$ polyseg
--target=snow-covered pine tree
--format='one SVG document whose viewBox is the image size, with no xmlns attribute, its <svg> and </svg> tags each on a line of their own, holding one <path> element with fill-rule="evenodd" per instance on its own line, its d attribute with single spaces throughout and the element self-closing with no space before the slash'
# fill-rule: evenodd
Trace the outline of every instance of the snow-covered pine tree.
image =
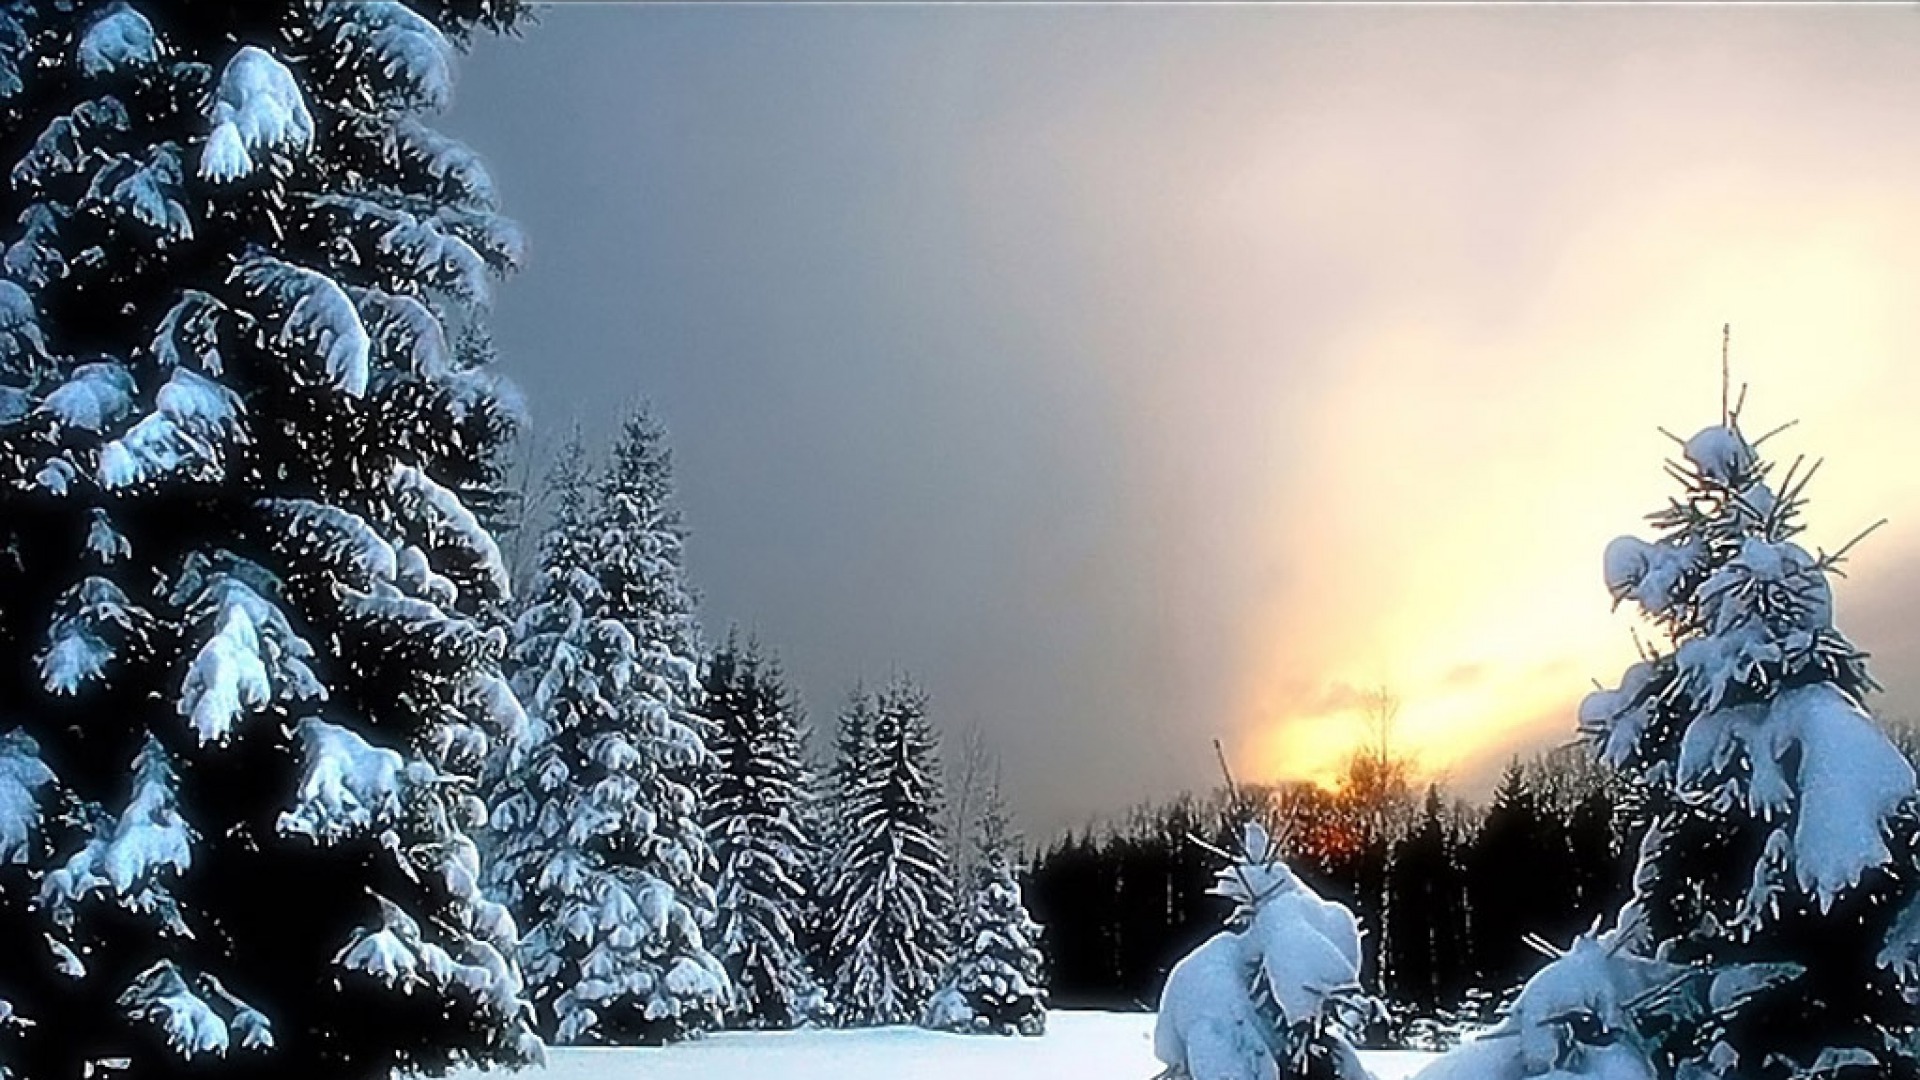
<svg viewBox="0 0 1920 1080">
<path fill-rule="evenodd" d="M 522 962 L 543 1029 L 559 1043 L 667 1042 L 716 1023 L 729 993 L 723 969 L 703 944 L 713 909 L 707 848 L 700 828 L 694 777 L 707 755 L 684 704 L 693 696 L 684 650 L 694 648 L 690 603 L 680 579 L 678 521 L 671 504 L 671 480 L 657 425 L 639 415 L 627 421 L 606 470 L 589 480 L 574 448 L 563 453 L 554 476 L 554 512 L 542 544 L 536 596 L 515 627 L 514 677 L 532 716 L 524 761 L 505 775 L 493 821 L 500 855 L 492 882 L 524 925 Z"/>
<path fill-rule="evenodd" d="M 707 662 L 702 711 L 711 726 L 709 747 L 716 761 L 706 799 L 707 832 L 719 866 L 715 898 L 720 916 L 714 943 L 734 987 L 732 1023 L 750 1028 L 791 1028 L 814 1018 L 820 1009 L 820 992 L 805 953 L 803 934 L 814 891 L 811 883 L 817 857 L 800 817 L 807 777 L 802 758 L 802 717 L 777 663 L 762 657 L 756 644 L 731 635 Z"/>
<path fill-rule="evenodd" d="M 41 1080 L 96 1075 L 110 1058 L 130 1077 L 266 1075 L 350 1080 L 534 1056 L 507 913 L 478 894 L 479 865 L 467 831 L 486 816 L 471 783 L 491 736 L 519 721 L 519 707 L 496 671 L 505 638 L 490 624 L 507 597 L 494 542 L 475 514 L 497 478 L 494 455 L 513 425 L 491 378 L 458 343 L 484 323 L 490 279 L 513 265 L 519 245 L 476 155 L 425 122 L 449 100 L 456 44 L 475 32 L 508 29 L 523 15 L 516 0 L 212 4 L 133 2 L 0 4 L 0 152 L 9 176 L 0 204 L 0 902 L 0 1071 Z"/>
<path fill-rule="evenodd" d="M 1026 909 L 1012 856 L 1015 840 L 1010 834 L 1008 815 L 998 784 L 984 785 L 983 800 L 973 832 L 974 847 L 968 891 L 955 942 L 953 963 L 926 1010 L 924 1025 L 945 1031 L 1038 1035 L 1045 1033 L 1047 1003 L 1044 962 L 1040 946 L 1041 928 Z"/>
<path fill-rule="evenodd" d="M 801 814 L 804 832 L 813 839 L 809 876 L 813 886 L 804 920 L 803 940 L 812 970 L 825 991 L 839 962 L 833 951 L 837 918 L 835 890 L 847 827 L 847 810 L 866 758 L 875 697 L 862 685 L 856 684 L 836 719 L 832 745 L 823 761 L 818 758 L 810 772 Z M 822 1001 L 822 1020 L 832 1020 L 838 1006 L 829 993 Z"/>
<path fill-rule="evenodd" d="M 720 964 L 702 942 L 715 920 L 713 856 L 705 835 L 699 799 L 714 761 L 705 746 L 706 722 L 697 712 L 702 648 L 684 563 L 685 530 L 677 503 L 666 431 L 647 407 L 641 405 L 624 418 L 599 484 L 593 527 L 605 616 L 624 631 L 632 661 L 616 668 L 613 689 L 625 727 L 622 739 L 647 762 L 634 795 L 653 815 L 652 831 L 631 852 L 650 873 L 670 887 L 685 921 L 677 913 L 656 945 L 668 975 L 655 986 L 647 1009 L 655 1021 L 646 1038 L 671 1038 L 718 1025 L 731 992 Z"/>
<path fill-rule="evenodd" d="M 540 1030 L 546 1037 L 574 1043 L 590 1037 L 605 1011 L 615 1033 L 641 1008 L 624 984 L 654 974 L 639 952 L 639 934 L 628 924 L 651 880 L 609 864 L 605 851 L 611 834 L 651 828 L 646 810 L 626 796 L 620 768 L 595 760 L 596 738 L 620 723 L 607 691 L 611 670 L 625 659 L 621 634 L 604 625 L 591 526 L 591 481 L 584 448 L 577 432 L 556 456 L 545 480 L 553 509 L 540 539 L 533 593 L 513 627 L 508 663 L 515 689 L 529 716 L 525 737 L 497 750 L 490 773 L 497 777 L 486 880 L 488 891 L 507 905 L 522 929 L 522 958 Z M 590 965 L 610 991 L 589 1002 L 568 995 Z"/>
<path fill-rule="evenodd" d="M 1618 687 L 1589 695 L 1580 712 L 1582 731 L 1604 760 L 1636 780 L 1646 821 L 1631 900 L 1619 917 L 1619 940 L 1635 953 L 1680 965 L 1690 974 L 1654 1011 L 1653 1063 L 1661 1077 L 1771 1079 L 1803 1076 L 1905 1078 L 1917 1076 L 1912 1002 L 1920 993 L 1920 901 L 1913 771 L 1862 707 L 1863 695 L 1875 688 L 1862 655 L 1835 626 L 1828 578 L 1843 554 L 1812 554 L 1796 542 L 1810 469 L 1797 460 L 1775 487 L 1769 465 L 1740 430 L 1737 410 L 1682 444 L 1684 463 L 1669 467 L 1683 491 L 1651 519 L 1658 539 L 1617 538 L 1605 551 L 1605 578 L 1616 601 L 1632 600 L 1668 641 L 1627 670 Z M 1722 987 L 1739 972 L 1737 992 Z"/>
<path fill-rule="evenodd" d="M 953 891 L 940 824 L 942 794 L 934 733 L 927 717 L 927 695 L 907 678 L 899 677 L 875 699 L 864 721 L 865 733 L 851 744 L 857 756 L 847 765 L 852 776 L 842 804 L 828 905 L 833 915 L 828 946 L 830 998 L 840 1023 L 852 1026 L 910 1023 L 917 1021 L 944 968 L 948 952 L 948 921 L 953 909 Z"/>
</svg>

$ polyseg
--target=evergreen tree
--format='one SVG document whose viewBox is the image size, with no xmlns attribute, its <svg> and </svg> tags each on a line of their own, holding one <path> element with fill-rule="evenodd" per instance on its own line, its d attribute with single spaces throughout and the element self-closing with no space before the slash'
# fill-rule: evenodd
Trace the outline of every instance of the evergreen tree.
<svg viewBox="0 0 1920 1080">
<path fill-rule="evenodd" d="M 706 802 L 709 835 L 719 867 L 716 891 L 719 919 L 716 946 L 736 991 L 732 1007 L 741 1027 L 791 1028 L 809 1019 L 820 1009 L 819 992 L 804 951 L 803 930 L 814 890 L 810 881 L 817 859 L 800 817 L 807 779 L 801 757 L 801 717 L 777 664 L 762 659 L 753 643 L 743 646 L 732 635 L 708 662 L 704 679 L 704 711 L 712 730 L 710 748 L 717 762 Z"/>
<path fill-rule="evenodd" d="M 1809 470 L 1789 469 L 1778 488 L 1733 414 L 1683 444 L 1685 465 L 1672 468 L 1684 491 L 1650 519 L 1661 535 L 1652 543 L 1624 536 L 1607 546 L 1604 576 L 1616 600 L 1632 600 L 1670 642 L 1627 670 L 1618 688 L 1594 693 L 1581 707 L 1582 730 L 1603 758 L 1641 786 L 1646 830 L 1640 843 L 1633 898 L 1619 916 L 1619 940 L 1639 954 L 1682 965 L 1688 976 L 1649 1012 L 1654 1063 L 1662 1076 L 1773 1078 L 1800 1077 L 1916 1077 L 1912 1001 L 1920 987 L 1920 876 L 1915 867 L 1914 773 L 1860 704 L 1873 686 L 1862 655 L 1835 627 L 1828 578 L 1840 556 L 1812 554 L 1795 542 Z M 1686 989 L 1711 978 L 1712 993 Z"/>
<path fill-rule="evenodd" d="M 958 930 L 955 961 L 928 1006 L 925 1026 L 951 1031 L 1039 1035 L 1045 1030 L 1047 995 L 1040 942 L 1041 929 L 1027 911 L 1011 857 L 1007 815 L 997 784 L 987 789 L 975 829 L 970 887 Z"/>
<path fill-rule="evenodd" d="M 498 673 L 506 576 L 481 518 L 513 420 L 478 359 L 491 278 L 512 266 L 519 246 L 475 154 L 425 124 L 449 100 L 456 42 L 520 20 L 515 0 L 421 0 L 408 4 L 134 2 L 0 4 L 0 153 L 11 179 L 0 199 L 0 599 L 0 1072 L 42 1080 L 100 1074 L 109 1058 L 129 1077 L 267 1075 L 345 1080 L 530 1058 L 539 1048 L 525 1022 L 511 920 L 477 892 L 478 858 L 466 831 L 485 817 L 473 781 L 490 738 L 520 721 L 519 708 Z"/>
<path fill-rule="evenodd" d="M 1439 787 L 1430 784 L 1420 818 L 1399 847 L 1389 884 L 1393 899 L 1389 907 L 1399 921 L 1391 938 L 1395 946 L 1392 968 L 1398 979 L 1387 987 L 1397 1001 L 1413 1006 L 1428 1016 L 1437 1008 L 1452 1005 L 1467 987 L 1464 943 L 1466 888 L 1461 855 L 1463 844 L 1448 816 Z"/>
<path fill-rule="evenodd" d="M 1514 757 L 1504 769 L 1478 833 L 1466 855 L 1467 895 L 1472 918 L 1474 965 L 1482 986 L 1504 992 L 1520 983 L 1539 958 L 1524 941 L 1527 934 L 1540 932 L 1544 910 L 1535 895 L 1539 862 L 1547 856 L 1539 800 L 1520 761 Z"/>
<path fill-rule="evenodd" d="M 1351 910 L 1321 898 L 1285 865 L 1264 827 L 1250 821 L 1245 827 L 1237 859 L 1218 873 L 1215 893 L 1234 903 L 1225 928 L 1200 944 L 1174 966 L 1162 991 L 1153 1037 L 1155 1056 L 1168 1066 L 1164 1076 L 1181 1080 L 1366 1080 L 1369 1075 L 1350 1042 L 1350 1033 L 1375 1006 L 1360 992 L 1360 928 Z"/>
<path fill-rule="evenodd" d="M 840 962 L 834 951 L 835 930 L 840 921 L 835 890 L 848 829 L 849 812 L 868 752 L 875 698 L 861 685 L 856 684 L 836 720 L 833 745 L 825 764 L 814 769 L 805 808 L 806 830 L 814 839 L 810 880 L 814 883 L 805 918 L 804 940 L 811 968 L 824 985 Z M 829 995 L 822 1005 L 829 1013 L 837 1009 L 837 1002 Z"/>
<path fill-rule="evenodd" d="M 713 760 L 705 745 L 707 722 L 698 714 L 700 641 L 684 565 L 685 531 L 675 498 L 671 459 L 663 427 L 644 405 L 628 414 L 615 441 L 609 465 L 600 477 L 594 529 L 600 582 L 607 617 L 619 625 L 632 661 L 615 670 L 613 688 L 636 749 L 648 765 L 634 794 L 653 814 L 652 830 L 630 853 L 671 888 L 692 921 L 672 928 L 667 946 L 686 979 L 667 979 L 649 1006 L 668 1037 L 718 1023 L 728 991 L 725 983 L 693 978 L 692 968 L 723 975 L 717 960 L 702 946 L 701 934 L 714 926 L 713 857 L 703 829 L 699 793 L 704 789 Z"/>
<path fill-rule="evenodd" d="M 877 697 L 863 723 L 864 736 L 852 740 L 848 748 L 858 755 L 844 767 L 850 783 L 842 808 L 828 909 L 834 913 L 828 944 L 830 995 L 842 1023 L 853 1025 L 914 1023 L 932 992 L 946 963 L 948 922 L 953 909 L 952 885 L 940 828 L 941 802 L 940 778 L 924 692 L 902 677 Z"/>
<path fill-rule="evenodd" d="M 707 864 L 690 774 L 706 756 L 699 735 L 683 718 L 679 655 L 661 655 L 668 646 L 689 648 L 688 607 L 678 583 L 678 538 L 655 428 L 630 422 L 607 470 L 590 479 L 577 441 L 562 452 L 553 475 L 554 512 L 542 542 L 535 597 L 515 626 L 513 658 L 518 688 L 533 717 L 523 761 L 506 770 L 494 819 L 499 854 L 490 880 L 524 926 L 523 964 L 543 1030 L 560 1043 L 665 1042 L 716 1022 L 728 992 L 724 972 L 702 943 L 712 912 L 712 890 L 702 876 Z M 666 539 L 647 533 L 649 523 L 668 534 Z"/>
</svg>

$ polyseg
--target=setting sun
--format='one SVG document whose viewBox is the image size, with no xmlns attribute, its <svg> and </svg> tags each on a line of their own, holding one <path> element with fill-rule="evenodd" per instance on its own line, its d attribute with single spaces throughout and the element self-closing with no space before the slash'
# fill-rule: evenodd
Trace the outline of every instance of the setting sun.
<svg viewBox="0 0 1920 1080">
<path fill-rule="evenodd" d="M 1272 496 L 1270 543 L 1285 550 L 1320 552 L 1313 576 L 1290 586 L 1248 630 L 1239 717 L 1243 766 L 1254 775 L 1328 780 L 1361 736 L 1350 688 L 1385 685 L 1404 699 L 1395 744 L 1426 776 L 1482 784 L 1510 753 L 1571 739 L 1574 706 L 1595 680 L 1610 681 L 1633 656 L 1631 617 L 1613 614 L 1599 576 L 1600 549 L 1616 534 L 1644 532 L 1639 519 L 1667 498 L 1658 464 L 1676 449 L 1655 426 L 1686 436 L 1718 413 L 1719 327 L 1693 313 L 1710 312 L 1733 323 L 1732 367 L 1758 431 L 1798 420 L 1772 447 L 1789 458 L 1808 435 L 1828 460 L 1812 490 L 1811 540 L 1831 549 L 1917 491 L 1912 476 L 1877 463 L 1920 453 L 1920 434 L 1884 407 L 1892 386 L 1920 390 L 1901 343 L 1920 339 L 1920 320 L 1896 283 L 1920 277 L 1920 211 L 1891 193 L 1866 193 L 1791 215 L 1792 194 L 1728 193 L 1685 186 L 1671 193 L 1636 192 L 1615 227 L 1594 228 L 1562 254 L 1563 269 L 1526 290 L 1526 318 L 1470 326 L 1431 312 L 1350 340 L 1314 414 L 1298 475 Z M 1861 551 L 1857 575 L 1839 586 L 1843 621 L 1848 596 L 1920 551 L 1920 522 L 1895 520 Z M 1888 681 L 1894 700 L 1911 701 L 1912 687 L 1897 673 Z"/>
</svg>

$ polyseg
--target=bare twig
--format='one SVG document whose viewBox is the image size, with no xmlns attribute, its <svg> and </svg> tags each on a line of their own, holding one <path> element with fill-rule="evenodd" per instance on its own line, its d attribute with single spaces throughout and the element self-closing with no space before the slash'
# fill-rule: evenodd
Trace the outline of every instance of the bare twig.
<svg viewBox="0 0 1920 1080">
<path fill-rule="evenodd" d="M 1730 323 L 1720 323 L 1720 424 L 1729 423 L 1735 418 L 1726 400 L 1726 388 L 1732 384 L 1732 365 L 1727 361 L 1734 342 L 1734 325 Z"/>
</svg>

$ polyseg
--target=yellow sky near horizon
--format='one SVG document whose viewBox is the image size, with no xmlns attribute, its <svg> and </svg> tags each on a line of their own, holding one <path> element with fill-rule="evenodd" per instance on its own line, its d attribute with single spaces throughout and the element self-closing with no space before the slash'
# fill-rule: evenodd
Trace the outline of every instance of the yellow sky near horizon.
<svg viewBox="0 0 1920 1080">
<path fill-rule="evenodd" d="M 1858 574 L 1839 585 L 1840 612 L 1920 555 L 1920 471 L 1891 465 L 1920 457 L 1920 364 L 1920 161 L 1886 124 L 1920 87 L 1889 46 L 1854 67 L 1862 27 L 1800 13 L 1804 53 L 1758 18 L 1642 40 L 1617 33 L 1583 44 L 1524 19 L 1446 25 L 1437 36 L 1499 62 L 1476 70 L 1443 43 L 1415 42 L 1441 20 L 1384 21 L 1341 39 L 1343 67 L 1308 96 L 1233 93 L 1216 126 L 1248 134 L 1238 155 L 1183 152 L 1175 226 L 1164 227 L 1162 264 L 1232 266 L 1234 295 L 1284 297 L 1317 288 L 1340 311 L 1301 354 L 1302 339 L 1248 301 L 1190 343 L 1236 372 L 1253 405 L 1196 404 L 1282 432 L 1237 480 L 1253 508 L 1238 559 L 1247 570 L 1231 708 L 1235 767 L 1252 777 L 1328 779 L 1362 734 L 1355 689 L 1385 685 L 1403 700 L 1396 738 L 1428 775 L 1482 780 L 1512 753 L 1570 739 L 1578 699 L 1633 659 L 1629 613 L 1612 613 L 1598 574 L 1602 547 L 1660 505 L 1670 488 L 1660 464 L 1674 449 L 1657 427 L 1685 436 L 1718 417 L 1720 325 L 1732 323 L 1734 380 L 1748 385 L 1749 433 L 1798 420 L 1770 449 L 1826 458 L 1808 518 L 1810 542 L 1834 548 L 1883 515 L 1893 519 L 1857 556 Z M 1880 672 L 1896 700 L 1909 688 L 1905 671 Z M 1271 372 L 1304 363 L 1314 374 L 1283 383 Z"/>
<path fill-rule="evenodd" d="M 1920 525 L 1908 513 L 1920 491 L 1904 470 L 1879 467 L 1920 455 L 1920 430 L 1888 405 L 1915 400 L 1916 378 L 1902 358 L 1920 344 L 1920 319 L 1897 283 L 1920 280 L 1920 215 L 1910 201 L 1868 195 L 1816 208 L 1771 204 L 1759 193 L 1742 203 L 1683 195 L 1568 254 L 1568 269 L 1532 294 L 1542 313 L 1530 327 L 1459 327 L 1430 311 L 1348 341 L 1336 386 L 1319 402 L 1306 488 L 1275 501 L 1271 535 L 1282 548 L 1333 552 L 1309 585 L 1248 624 L 1238 719 L 1249 735 L 1240 750 L 1255 774 L 1328 779 L 1363 731 L 1349 688 L 1386 685 L 1404 701 L 1396 737 L 1429 776 L 1484 771 L 1515 748 L 1567 739 L 1579 697 L 1633 660 L 1630 612 L 1612 613 L 1598 575 L 1601 549 L 1611 536 L 1642 530 L 1639 515 L 1657 509 L 1668 488 L 1660 463 L 1675 450 L 1656 424 L 1684 436 L 1714 420 L 1718 406 L 1718 317 L 1734 325 L 1734 380 L 1750 385 L 1746 415 L 1751 435 L 1798 419 L 1769 449 L 1826 458 L 1808 518 L 1812 542 L 1832 549 L 1884 514 L 1894 520 L 1860 555 L 1860 574 L 1840 586 L 1842 628 L 1851 592 L 1874 588 L 1878 569 L 1920 552 Z M 1410 354 L 1434 359 L 1409 373 L 1401 359 Z"/>
</svg>

